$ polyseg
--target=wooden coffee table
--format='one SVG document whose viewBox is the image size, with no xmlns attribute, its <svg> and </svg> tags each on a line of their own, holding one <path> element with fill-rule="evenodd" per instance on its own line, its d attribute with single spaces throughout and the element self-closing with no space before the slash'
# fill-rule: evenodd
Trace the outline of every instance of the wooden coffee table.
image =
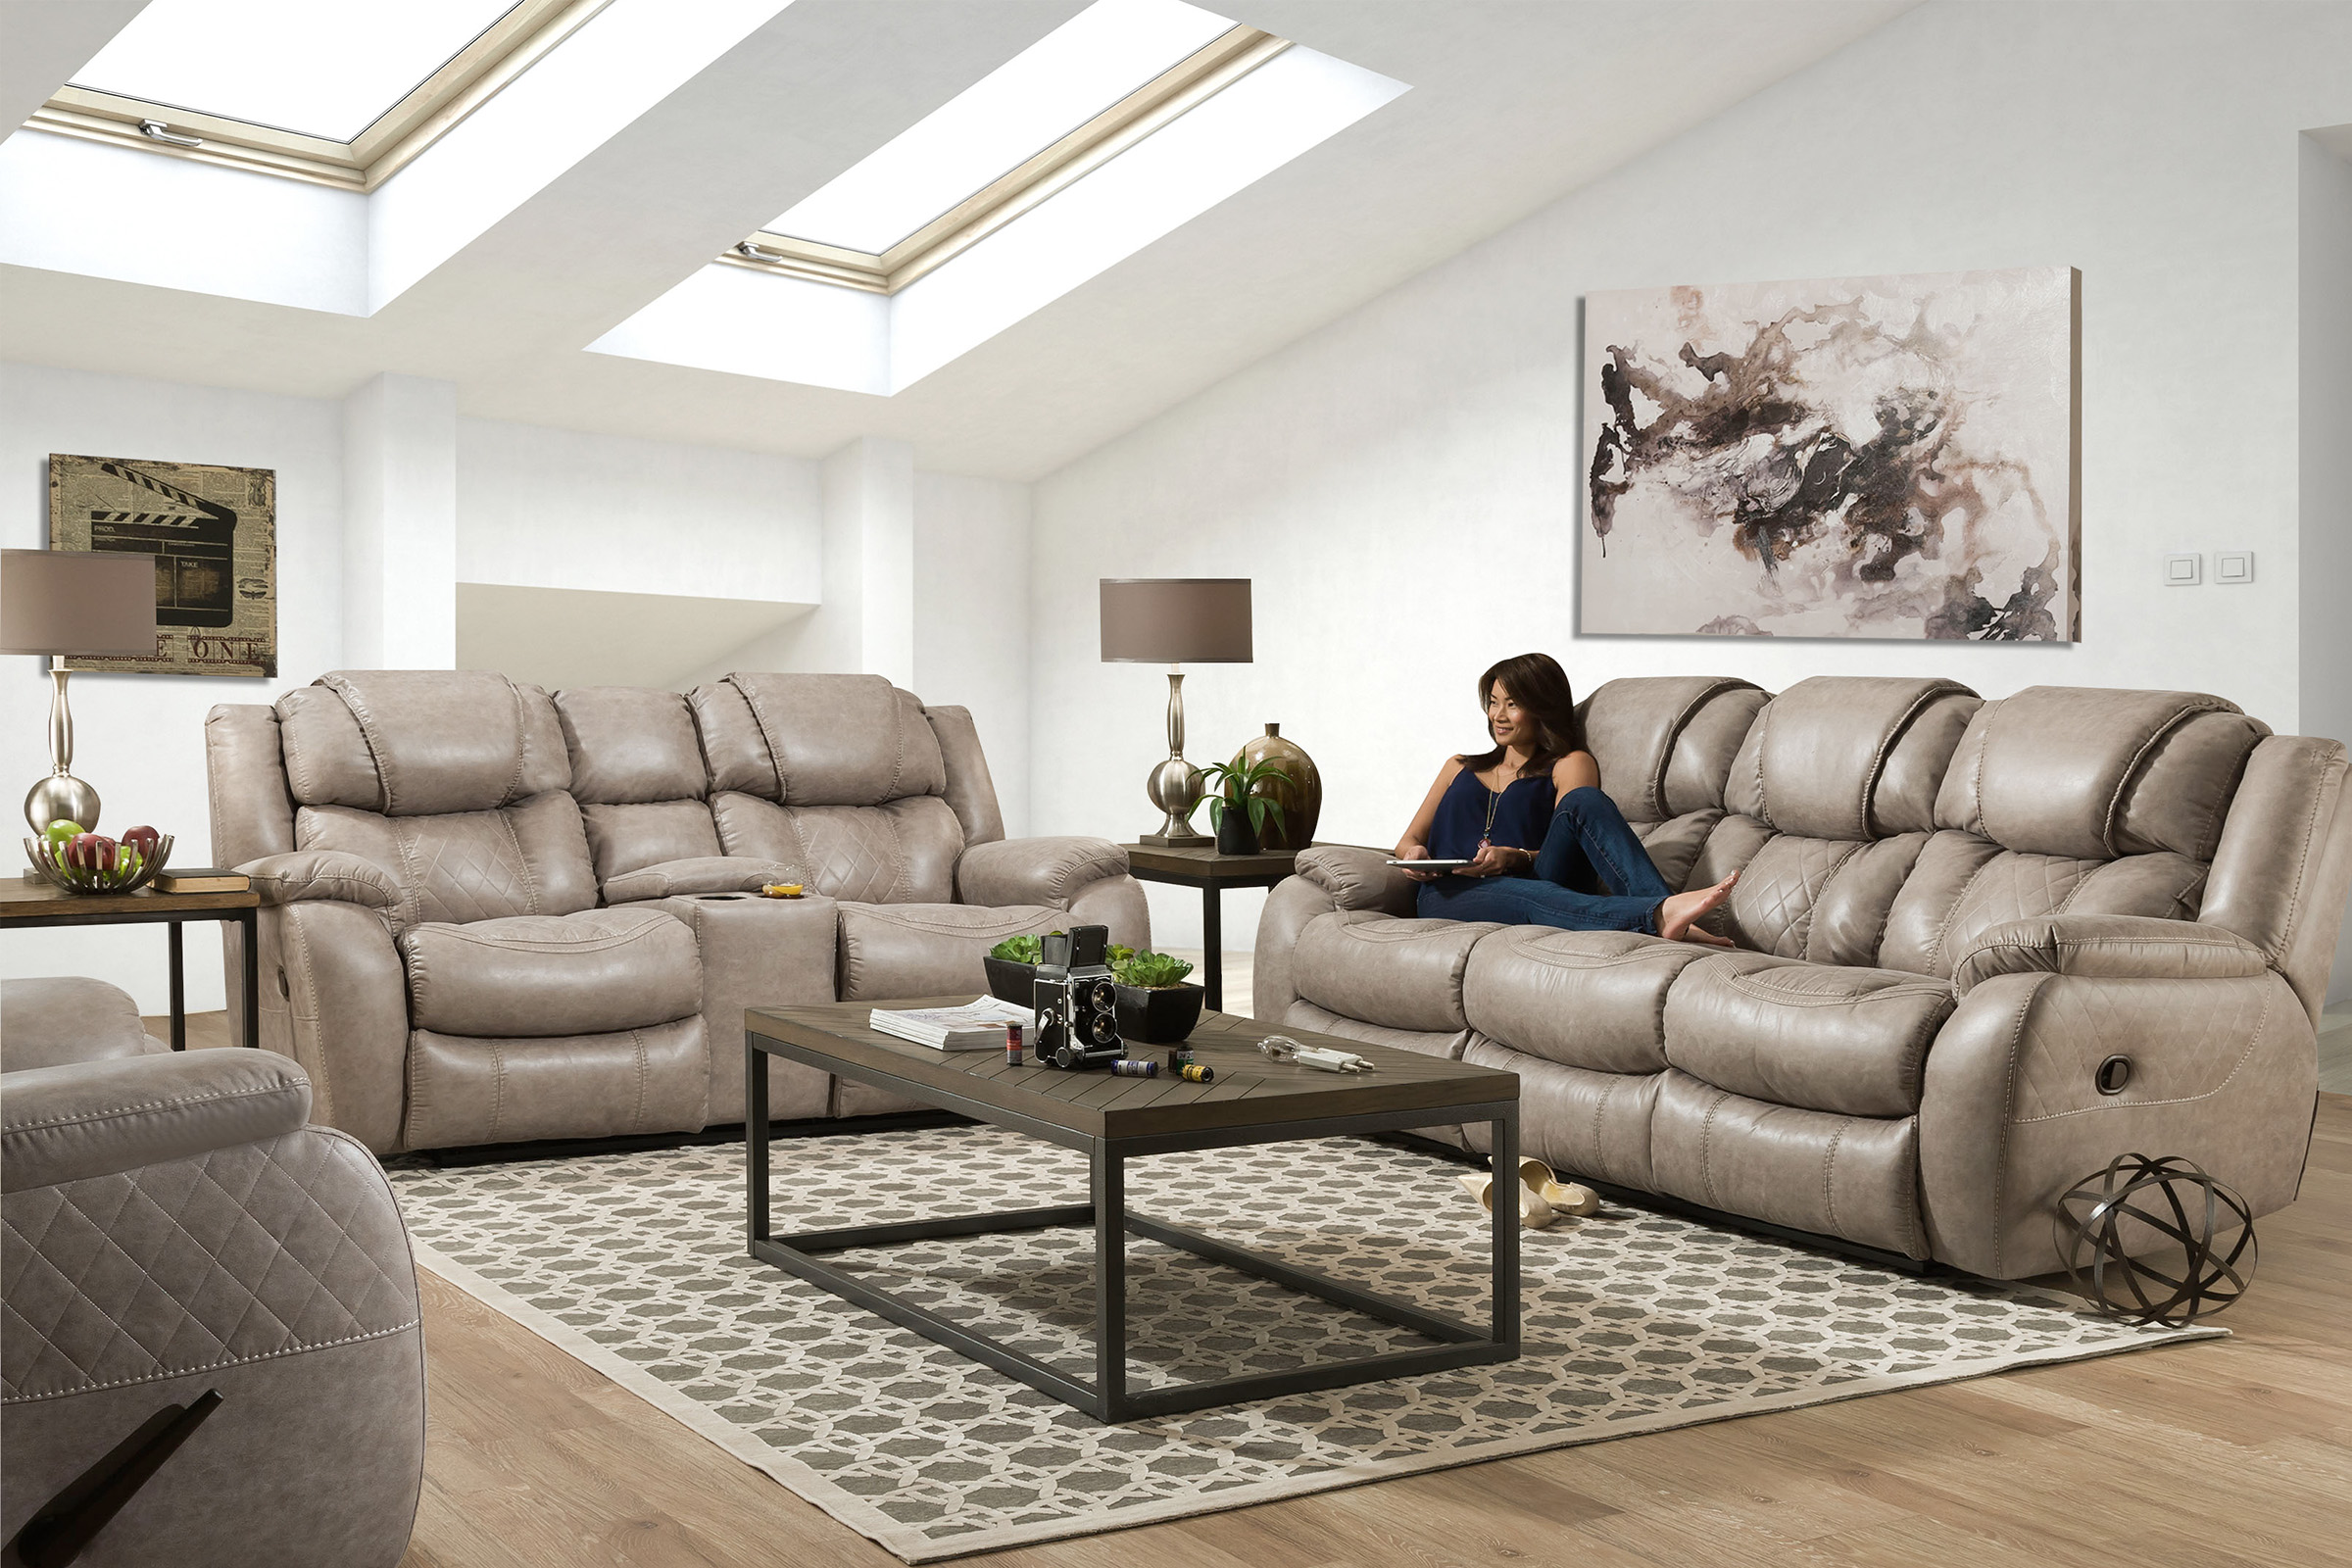
<svg viewBox="0 0 2352 1568">
<path fill-rule="evenodd" d="M 1497 1170 L 1516 1170 L 1518 1077 L 1512 1073 L 1210 1012 L 1187 1043 L 1217 1075 L 1210 1084 L 1085 1071 L 1008 1065 L 1002 1051 L 944 1054 L 892 1039 L 865 1026 L 872 1003 L 750 1008 L 746 1020 L 748 1252 L 1109 1423 L 1513 1358 L 1520 1352 L 1517 1205 L 1494 1205 L 1490 1323 L 1480 1327 L 1359 1289 L 1181 1226 L 1128 1211 L 1124 1193 L 1125 1161 L 1152 1154 L 1400 1130 L 1441 1123 L 1489 1122 Z M 775 1235 L 770 1231 L 767 1076 L 774 1055 L 1089 1154 L 1092 1186 L 1088 1203 Z M 1417 1332 L 1437 1345 L 1290 1370 L 1131 1391 L 1126 1378 L 1128 1348 L 1124 1240 L 1129 1234 L 1160 1242 Z M 1061 1227 L 1092 1226 L 1096 1235 L 1096 1377 L 1086 1381 L 823 1261 L 823 1253 L 920 1240 Z M 1256 1040 L 1275 1032 L 1354 1052 L 1378 1064 L 1372 1073 L 1338 1075 L 1270 1060 L 1254 1049 Z M 951 1004 L 971 1000 L 963 995 L 878 1004 L 890 1007 Z"/>
</svg>

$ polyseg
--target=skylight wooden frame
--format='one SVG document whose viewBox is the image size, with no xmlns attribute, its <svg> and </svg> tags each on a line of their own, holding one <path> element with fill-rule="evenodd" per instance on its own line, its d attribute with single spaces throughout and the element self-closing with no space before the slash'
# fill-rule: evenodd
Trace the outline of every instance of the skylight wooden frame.
<svg viewBox="0 0 2352 1568">
<path fill-rule="evenodd" d="M 896 293 L 1289 49 L 1291 41 L 1248 25 L 1238 25 L 879 255 L 762 230 L 743 242 L 762 254 L 753 255 L 740 248 L 716 258 L 724 264 L 888 295 Z"/>
<path fill-rule="evenodd" d="M 612 0 L 521 0 L 348 144 L 179 107 L 69 85 L 48 100 L 26 123 L 35 128 L 198 162 L 277 175 L 366 193 L 382 184 L 604 8 Z M 185 147 L 155 139 L 140 129 L 141 122 L 158 122 L 172 134 L 196 138 L 201 145 Z"/>
</svg>

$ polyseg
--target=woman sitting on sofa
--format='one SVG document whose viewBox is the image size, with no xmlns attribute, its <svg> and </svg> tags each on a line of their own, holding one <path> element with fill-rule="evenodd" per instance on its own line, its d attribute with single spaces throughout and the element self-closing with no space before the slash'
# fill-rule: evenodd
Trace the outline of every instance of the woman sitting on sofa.
<svg viewBox="0 0 2352 1568">
<path fill-rule="evenodd" d="M 1494 750 L 1445 763 L 1396 852 L 1398 859 L 1463 860 L 1459 868 L 1403 870 L 1419 883 L 1418 911 L 1422 917 L 1553 926 L 1573 930 L 1629 930 L 1714 946 L 1732 945 L 1693 923 L 1728 899 L 1738 873 L 1704 889 L 1676 894 L 1668 888 L 1618 808 L 1600 789 L 1597 763 L 1586 747 L 1569 680 L 1555 660 L 1540 652 L 1507 659 L 1487 671 L 1479 683 Z"/>
</svg>

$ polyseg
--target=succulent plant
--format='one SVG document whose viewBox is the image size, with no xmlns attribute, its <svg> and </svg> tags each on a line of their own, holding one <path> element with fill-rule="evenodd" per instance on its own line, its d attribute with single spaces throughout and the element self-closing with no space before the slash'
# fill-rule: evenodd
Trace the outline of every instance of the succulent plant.
<svg viewBox="0 0 2352 1568">
<path fill-rule="evenodd" d="M 1112 965 L 1114 979 L 1118 984 L 1147 989 L 1162 989 L 1178 986 L 1193 971 L 1194 965 L 1188 961 L 1166 955 L 1149 952 L 1131 953 L 1123 961 L 1115 960 Z"/>
</svg>

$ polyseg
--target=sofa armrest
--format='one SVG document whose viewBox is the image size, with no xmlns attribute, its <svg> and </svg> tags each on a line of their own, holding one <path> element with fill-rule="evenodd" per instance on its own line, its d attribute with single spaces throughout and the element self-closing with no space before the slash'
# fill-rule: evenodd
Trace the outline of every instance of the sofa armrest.
<svg viewBox="0 0 2352 1568">
<path fill-rule="evenodd" d="M 1399 916 L 1410 916 L 1415 912 L 1418 883 L 1385 862 L 1392 858 L 1387 852 L 1352 846 L 1321 846 L 1301 852 L 1296 860 L 1296 873 L 1332 895 L 1336 908 L 1377 910 Z"/>
<path fill-rule="evenodd" d="M 210 1050 L 37 1068 L 6 1075 L 4 1112 L 0 1112 L 0 1191 L 12 1193 L 121 1172 L 275 1137 L 305 1126 L 311 1106 L 310 1083 L 296 1062 L 268 1052 Z"/>
<path fill-rule="evenodd" d="M 670 860 L 616 874 L 603 882 L 603 894 L 608 905 L 675 897 L 759 891 L 768 884 L 801 882 L 806 873 L 781 862 L 760 858 L 723 856 Z"/>
<path fill-rule="evenodd" d="M 957 901 L 973 906 L 1046 906 L 1063 909 L 1091 884 L 1125 875 L 1130 867 L 1126 851 L 1110 841 L 1089 837 L 1044 837 L 976 844 L 964 849 L 956 865 Z"/>
<path fill-rule="evenodd" d="M 342 902 L 379 910 L 399 911 L 405 899 L 397 882 L 382 867 L 353 853 L 330 850 L 307 850 L 265 856 L 235 867 L 250 879 L 263 905 L 272 906 L 307 901 Z"/>
<path fill-rule="evenodd" d="M 2215 926 L 2159 917 L 2092 914 L 2039 916 L 2006 922 L 1988 929 L 1956 961 L 1952 981 L 1955 995 L 1964 997 L 1976 986 L 2000 974 L 2042 973 L 2097 978 L 2199 979 L 2248 978 L 2264 974 L 2271 966 L 2263 951 L 2236 934 Z"/>
</svg>

